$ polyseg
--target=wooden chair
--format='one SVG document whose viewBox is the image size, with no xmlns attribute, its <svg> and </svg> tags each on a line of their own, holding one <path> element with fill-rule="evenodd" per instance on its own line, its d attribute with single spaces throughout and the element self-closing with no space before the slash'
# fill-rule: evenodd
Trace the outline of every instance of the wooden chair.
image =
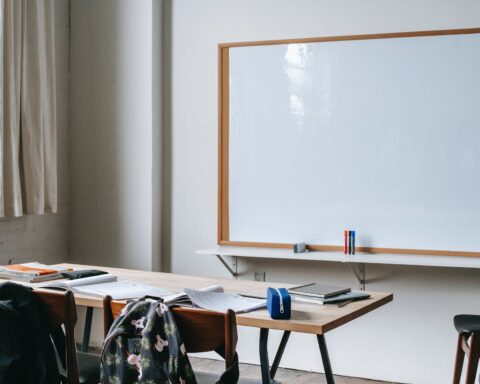
<svg viewBox="0 0 480 384">
<path fill-rule="evenodd" d="M 467 354 L 467 359 L 466 384 L 474 384 L 476 376 L 478 364 L 480 357 L 480 315 L 458 315 L 454 317 L 454 325 L 459 334 L 458 338 L 454 373 L 453 384 L 459 384 L 461 377 L 465 354 Z"/>
<path fill-rule="evenodd" d="M 74 328 L 77 320 L 77 316 L 74 296 L 71 291 L 64 292 L 59 292 L 39 291 L 33 291 L 40 300 L 44 307 L 50 330 L 53 334 L 59 327 L 63 325 L 65 332 L 65 345 L 66 367 L 67 380 L 68 384 L 95 384 L 99 382 L 100 370 L 100 360 L 98 356 L 79 352 L 77 354 L 74 333 Z M 60 355 L 63 351 L 58 351 Z"/>
<path fill-rule="evenodd" d="M 187 353 L 207 352 L 215 350 L 220 347 L 224 347 L 225 355 L 225 366 L 227 370 L 234 362 L 238 338 L 237 336 L 236 317 L 234 312 L 229 310 L 227 314 L 196 309 L 174 307 L 172 310 L 175 316 L 176 323 L 184 342 Z M 120 312 L 126 303 L 113 301 L 108 295 L 103 301 L 104 317 L 104 332 L 106 336 L 112 324 L 114 319 Z M 195 372 L 198 382 L 213 382 L 210 375 L 203 372 Z"/>
</svg>

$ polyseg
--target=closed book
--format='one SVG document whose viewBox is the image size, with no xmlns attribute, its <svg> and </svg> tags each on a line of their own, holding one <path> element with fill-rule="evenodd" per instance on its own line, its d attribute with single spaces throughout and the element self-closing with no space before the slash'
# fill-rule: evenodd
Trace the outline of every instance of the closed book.
<svg viewBox="0 0 480 384">
<path fill-rule="evenodd" d="M 341 303 L 347 301 L 354 301 L 366 299 L 370 298 L 371 295 L 362 291 L 352 291 L 350 292 L 344 293 L 327 298 L 318 298 L 302 296 L 298 295 L 299 296 L 293 296 L 295 301 L 299 302 L 317 304 L 323 305 L 324 304 L 336 304 Z"/>
<path fill-rule="evenodd" d="M 352 289 L 345 287 L 340 287 L 336 286 L 315 283 L 307 285 L 288 289 L 290 294 L 304 296 L 321 298 L 325 298 L 337 295 L 343 293 L 350 292 Z"/>
<path fill-rule="evenodd" d="M 35 276 L 27 275 L 16 274 L 0 271 L 0 279 L 16 281 L 31 283 L 36 283 L 48 281 L 58 279 L 62 279 L 63 277 L 59 272 L 55 273 L 44 275 Z"/>
<path fill-rule="evenodd" d="M 50 266 L 36 262 L 29 262 L 31 263 L 15 264 L 7 265 L 0 267 L 0 272 L 13 274 L 25 276 L 41 276 L 46 275 L 57 274 L 61 271 L 67 269 L 63 267 Z"/>
</svg>

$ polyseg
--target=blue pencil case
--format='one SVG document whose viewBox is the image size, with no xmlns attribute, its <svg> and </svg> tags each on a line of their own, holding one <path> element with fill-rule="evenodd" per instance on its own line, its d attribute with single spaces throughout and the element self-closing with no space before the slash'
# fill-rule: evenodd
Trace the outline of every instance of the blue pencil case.
<svg viewBox="0 0 480 384">
<path fill-rule="evenodd" d="M 272 319 L 290 319 L 291 315 L 291 298 L 286 288 L 273 288 L 269 287 L 267 290 L 267 308 L 270 315 Z"/>
</svg>

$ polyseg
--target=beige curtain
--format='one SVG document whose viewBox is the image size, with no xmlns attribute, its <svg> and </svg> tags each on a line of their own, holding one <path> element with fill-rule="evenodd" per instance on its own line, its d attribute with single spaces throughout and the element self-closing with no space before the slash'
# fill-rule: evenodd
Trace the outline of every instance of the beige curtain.
<svg viewBox="0 0 480 384">
<path fill-rule="evenodd" d="M 57 211 L 57 171 L 56 148 L 56 96 L 54 34 L 54 0 L 3 0 L 3 98 L 3 104 L 0 108 L 0 216 L 20 216 L 24 214 L 35 214 L 52 213 Z"/>
</svg>

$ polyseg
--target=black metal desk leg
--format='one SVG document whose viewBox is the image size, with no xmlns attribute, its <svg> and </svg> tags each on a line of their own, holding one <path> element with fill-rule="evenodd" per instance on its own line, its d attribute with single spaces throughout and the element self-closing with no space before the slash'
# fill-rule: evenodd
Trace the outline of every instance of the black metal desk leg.
<svg viewBox="0 0 480 384">
<path fill-rule="evenodd" d="M 270 377 L 273 379 L 275 376 L 280 362 L 284 352 L 287 343 L 291 332 L 289 331 L 285 331 L 282 337 L 281 341 L 274 359 L 274 361 L 270 370 Z"/>
<path fill-rule="evenodd" d="M 86 309 L 86 313 L 84 329 L 83 340 L 81 350 L 83 352 L 88 352 L 89 346 L 90 337 L 92 321 L 93 313 L 93 307 L 87 307 Z"/>
<path fill-rule="evenodd" d="M 323 364 L 326 378 L 327 384 L 335 384 L 335 382 L 332 371 L 330 363 L 330 361 L 326 344 L 325 338 L 323 334 L 319 335 L 317 335 L 317 338 L 321 354 Z"/>
<path fill-rule="evenodd" d="M 272 383 L 270 375 L 269 367 L 268 348 L 268 338 L 269 330 L 261 327 L 260 332 L 260 341 L 259 346 L 260 360 L 262 379 L 262 384 L 270 384 Z"/>
</svg>

